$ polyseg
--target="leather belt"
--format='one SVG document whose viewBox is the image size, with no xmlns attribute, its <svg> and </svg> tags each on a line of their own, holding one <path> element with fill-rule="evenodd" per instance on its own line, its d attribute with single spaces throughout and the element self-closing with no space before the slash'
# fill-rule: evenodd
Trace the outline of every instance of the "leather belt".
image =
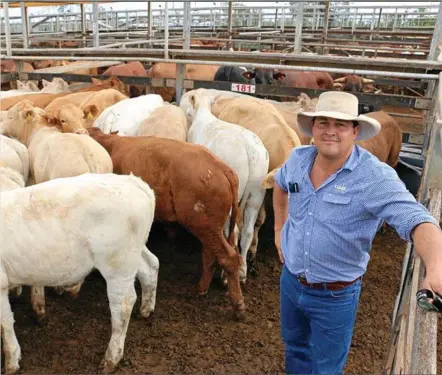
<svg viewBox="0 0 442 375">
<path fill-rule="evenodd" d="M 340 290 L 354 283 L 360 279 L 362 278 L 360 277 L 352 281 L 339 281 L 335 282 L 313 283 L 308 283 L 308 282 L 305 277 L 301 276 L 296 276 L 298 280 L 302 285 L 307 286 L 314 289 L 326 289 L 334 291 Z"/>
</svg>

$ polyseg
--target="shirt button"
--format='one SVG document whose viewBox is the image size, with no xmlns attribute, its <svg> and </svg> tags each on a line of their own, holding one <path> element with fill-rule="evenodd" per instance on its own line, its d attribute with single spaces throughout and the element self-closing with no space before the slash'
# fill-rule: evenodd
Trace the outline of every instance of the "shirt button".
<svg viewBox="0 0 442 375">
<path fill-rule="evenodd" d="M 309 271 L 307 268 L 306 270 L 307 274 Z"/>
<path fill-rule="evenodd" d="M 307 253 L 309 252 L 305 252 L 305 255 L 309 254 Z"/>
<path fill-rule="evenodd" d="M 312 212 L 307 213 L 311 216 L 312 214 Z"/>
<path fill-rule="evenodd" d="M 308 235 L 310 235 L 310 232 L 305 233 Z"/>
</svg>

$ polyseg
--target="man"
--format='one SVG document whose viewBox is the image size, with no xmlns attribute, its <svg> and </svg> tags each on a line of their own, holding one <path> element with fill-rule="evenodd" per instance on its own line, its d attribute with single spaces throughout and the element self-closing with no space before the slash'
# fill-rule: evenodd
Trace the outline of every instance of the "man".
<svg viewBox="0 0 442 375">
<path fill-rule="evenodd" d="M 327 92 L 320 95 L 315 112 L 298 113 L 298 125 L 302 131 L 313 138 L 315 145 L 295 148 L 288 160 L 277 172 L 274 187 L 275 241 L 281 261 L 284 265 L 281 277 L 281 332 L 285 346 L 286 372 L 292 374 L 339 374 L 343 372 L 351 342 L 361 288 L 361 279 L 366 270 L 373 238 L 383 219 L 392 226 L 403 239 L 414 242 L 416 251 L 423 260 L 427 270 L 424 287 L 442 295 L 442 233 L 437 223 L 428 211 L 407 190 L 393 169 L 362 148 L 354 144 L 356 140 L 368 139 L 380 132 L 380 124 L 374 119 L 358 114 L 358 100 L 356 96 L 343 92 Z"/>
</svg>

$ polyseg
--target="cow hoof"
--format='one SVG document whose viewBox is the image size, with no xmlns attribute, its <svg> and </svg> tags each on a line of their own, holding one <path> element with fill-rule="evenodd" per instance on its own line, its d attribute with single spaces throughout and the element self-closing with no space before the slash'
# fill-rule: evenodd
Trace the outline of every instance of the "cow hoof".
<svg viewBox="0 0 442 375">
<path fill-rule="evenodd" d="M 14 366 L 9 366 L 5 367 L 5 374 L 15 374 L 19 371 L 20 367 L 21 366 L 18 365 Z"/>
<path fill-rule="evenodd" d="M 105 360 L 103 360 L 101 365 L 103 369 L 102 372 L 105 373 L 113 373 L 117 368 L 118 364 L 119 363 L 115 364 L 113 362 Z"/>
<path fill-rule="evenodd" d="M 149 319 L 153 314 L 153 310 L 152 310 L 148 308 L 143 308 L 145 309 L 140 309 L 140 317 L 144 319 Z"/>
<path fill-rule="evenodd" d="M 233 310 L 233 318 L 236 320 L 243 320 L 245 317 L 246 306 L 245 305 L 244 300 L 241 300 L 241 301 L 235 304 Z"/>
</svg>

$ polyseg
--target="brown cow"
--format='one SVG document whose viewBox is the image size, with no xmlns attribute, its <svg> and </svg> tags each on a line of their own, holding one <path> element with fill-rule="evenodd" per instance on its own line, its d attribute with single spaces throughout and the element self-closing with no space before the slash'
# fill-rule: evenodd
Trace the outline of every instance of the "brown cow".
<svg viewBox="0 0 442 375">
<path fill-rule="evenodd" d="M 325 72 L 309 72 L 297 71 L 281 70 L 274 73 L 274 79 L 275 77 L 274 85 L 293 87 L 298 88 L 320 89 L 327 90 L 333 90 L 333 80 L 329 74 Z M 295 101 L 298 99 L 294 97 L 281 97 L 281 101 Z"/>
<path fill-rule="evenodd" d="M 213 81 L 215 74 L 219 67 L 215 65 L 202 65 L 186 64 L 186 71 L 185 78 L 192 80 Z M 149 69 L 148 74 L 153 78 L 176 78 L 176 63 L 154 63 L 152 67 Z M 175 94 L 175 88 L 167 87 L 155 87 L 151 86 L 151 91 L 161 96 L 164 100 L 169 102 L 173 101 Z"/>
<path fill-rule="evenodd" d="M 198 294 L 206 294 L 212 281 L 215 261 L 217 260 L 227 274 L 230 295 L 232 299 L 235 313 L 239 315 L 246 309 L 239 282 L 239 269 L 241 258 L 233 247 L 234 228 L 238 209 L 238 178 L 234 171 L 204 147 L 168 139 L 153 137 L 123 137 L 113 134 L 103 134 L 98 128 L 88 128 L 90 136 L 103 146 L 111 154 L 115 174 L 134 174 L 141 177 L 154 190 L 156 198 L 155 220 L 165 222 L 175 222 L 184 226 L 202 242 L 203 272 L 198 285 Z M 223 229 L 231 211 L 232 215 L 228 240 L 224 237 Z"/>
<path fill-rule="evenodd" d="M 375 112 L 367 113 L 366 116 L 376 119 L 381 125 L 381 131 L 375 136 L 367 140 L 359 141 L 356 143 L 366 149 L 374 155 L 381 161 L 384 162 L 394 168 L 397 164 L 399 160 L 399 155 L 402 143 L 402 131 L 394 118 L 383 111 L 379 111 Z"/>
<path fill-rule="evenodd" d="M 125 64 L 122 64 L 110 67 L 103 72 L 103 75 L 114 76 L 129 76 L 144 77 L 148 77 L 146 70 L 140 62 L 136 61 Z M 126 92 L 128 92 L 130 97 L 136 97 L 142 95 L 146 93 L 146 85 L 141 85 L 127 84 L 126 87 Z"/>
<path fill-rule="evenodd" d="M 361 77 L 357 75 L 347 75 L 347 76 L 335 79 L 334 82 L 334 88 L 342 89 L 343 91 L 356 92 L 361 92 L 364 90 L 364 86 L 368 84 L 372 84 L 374 81 L 370 79 L 366 79 Z"/>
</svg>

